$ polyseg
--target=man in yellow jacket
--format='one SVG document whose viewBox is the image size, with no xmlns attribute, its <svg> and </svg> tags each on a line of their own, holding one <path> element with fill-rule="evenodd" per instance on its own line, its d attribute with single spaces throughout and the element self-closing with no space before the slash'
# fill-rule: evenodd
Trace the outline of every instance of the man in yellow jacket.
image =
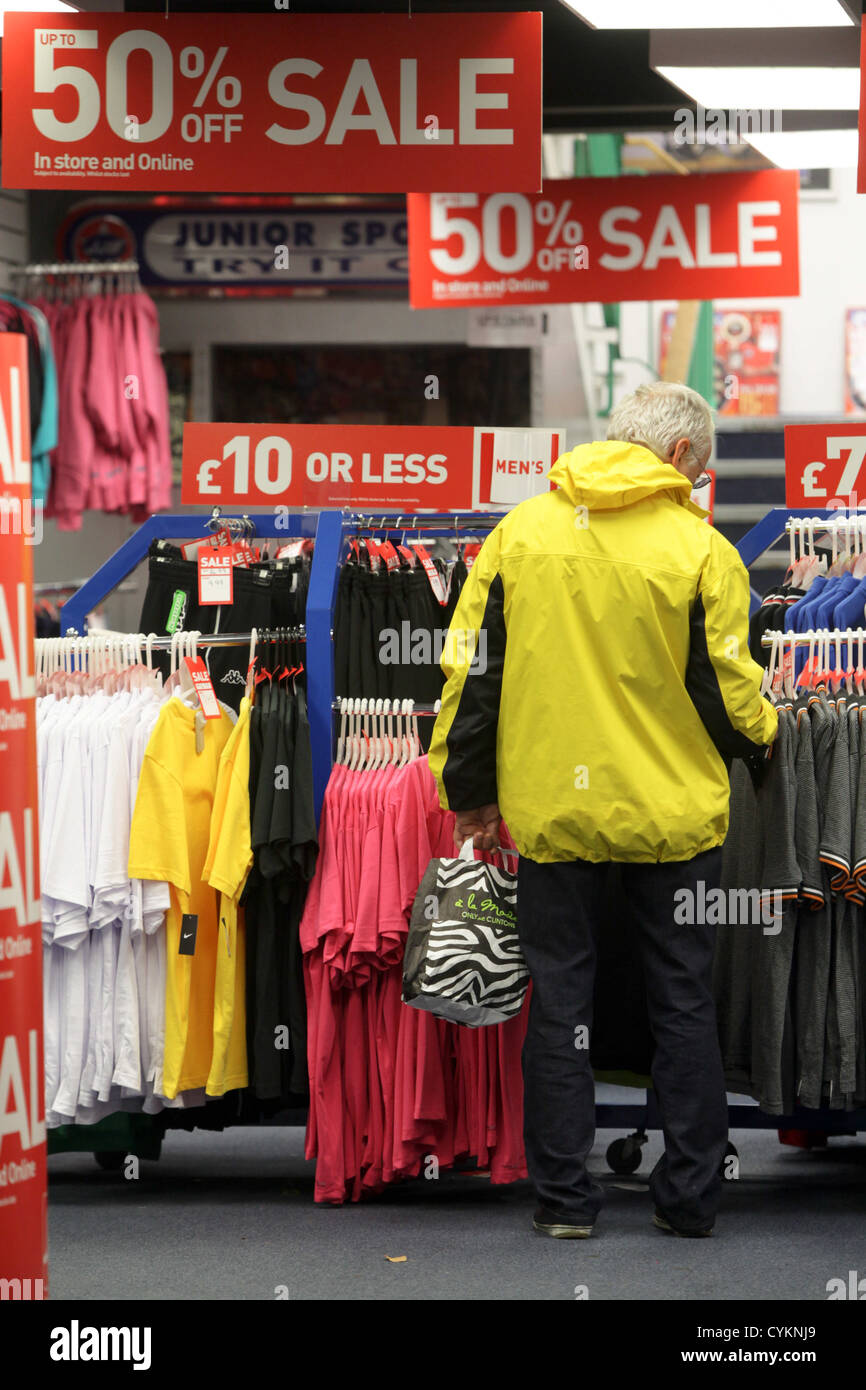
<svg viewBox="0 0 866 1390">
<path fill-rule="evenodd" d="M 728 829 L 730 758 L 756 755 L 776 736 L 777 712 L 760 694 L 761 668 L 749 657 L 748 642 L 749 581 L 738 554 L 690 500 L 691 489 L 712 453 L 713 420 L 704 399 L 685 386 L 662 382 L 642 387 L 611 412 L 607 441 L 583 445 L 558 458 L 549 476 L 557 489 L 522 503 L 507 514 L 485 542 L 464 586 L 450 629 L 464 640 L 447 642 L 441 665 L 448 679 L 428 756 L 443 806 L 457 812 L 456 838 L 487 849 L 497 845 L 500 815 L 518 846 L 518 929 L 533 985 L 523 1062 L 526 1159 L 539 1201 L 535 1229 L 560 1238 L 590 1235 L 603 1192 L 585 1168 L 594 1138 L 594 1092 L 588 1047 L 578 1046 L 591 1027 L 597 937 L 603 917 L 605 864 L 619 861 L 640 936 L 654 1048 L 653 1079 L 665 1129 L 665 1154 L 650 1178 L 657 1227 L 683 1235 L 710 1235 L 716 1214 L 727 1135 L 727 1107 L 711 986 L 714 926 L 676 924 L 673 911 L 684 889 L 697 895 L 718 886 L 722 845 Z"/>
</svg>

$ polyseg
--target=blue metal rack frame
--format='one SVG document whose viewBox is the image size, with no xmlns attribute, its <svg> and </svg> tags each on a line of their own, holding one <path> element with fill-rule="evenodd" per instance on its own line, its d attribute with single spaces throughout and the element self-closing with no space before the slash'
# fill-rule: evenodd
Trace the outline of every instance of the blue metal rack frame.
<svg viewBox="0 0 866 1390">
<path fill-rule="evenodd" d="M 834 509 L 803 509 L 774 507 L 736 543 L 736 547 L 747 569 L 764 553 L 785 536 L 785 524 L 790 519 L 800 519 L 819 518 L 824 522 L 847 514 L 844 510 Z M 753 587 L 751 593 L 751 613 L 760 605 L 761 597 Z"/>
</svg>

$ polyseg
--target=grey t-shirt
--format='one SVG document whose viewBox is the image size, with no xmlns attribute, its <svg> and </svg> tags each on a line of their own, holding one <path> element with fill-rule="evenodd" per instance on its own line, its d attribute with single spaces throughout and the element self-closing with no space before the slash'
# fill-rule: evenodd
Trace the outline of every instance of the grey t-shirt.
<svg viewBox="0 0 866 1390">
<path fill-rule="evenodd" d="M 854 815 L 853 854 L 853 872 L 861 888 L 866 892 L 866 757 L 861 757 L 858 764 L 857 788 Z M 862 733 L 863 707 L 861 707 L 860 728 Z"/>
<path fill-rule="evenodd" d="M 804 917 L 798 943 L 796 979 L 793 1010 L 796 1045 L 796 1099 L 803 1105 L 815 1108 L 821 1105 L 825 1037 L 832 943 L 830 872 L 826 863 L 821 862 L 821 880 L 825 903 Z M 818 845 L 823 842 L 825 814 L 830 786 L 830 773 L 837 721 L 836 710 L 823 695 L 812 694 L 805 701 L 810 725 L 818 819 Z"/>
<path fill-rule="evenodd" d="M 772 922 L 763 920 L 756 929 L 752 965 L 752 1093 L 767 1113 L 784 1114 L 794 1109 L 795 1061 L 793 1024 L 789 990 L 797 931 L 799 898 L 803 877 L 796 846 L 797 799 L 796 738 L 796 717 L 790 705 L 779 706 L 779 725 L 765 777 L 758 791 L 758 824 L 763 846 L 761 877 L 762 902 L 774 908 Z"/>
</svg>

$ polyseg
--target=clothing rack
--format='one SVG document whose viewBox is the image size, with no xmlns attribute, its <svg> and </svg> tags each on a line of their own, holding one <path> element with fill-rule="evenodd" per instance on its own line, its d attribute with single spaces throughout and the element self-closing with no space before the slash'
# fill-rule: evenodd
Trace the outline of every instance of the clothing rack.
<svg viewBox="0 0 866 1390">
<path fill-rule="evenodd" d="M 254 633 L 235 633 L 195 634 L 197 648 L 250 646 Z M 256 646 L 287 640 L 306 643 L 306 631 L 304 625 L 282 629 L 255 630 Z M 139 633 L 126 633 L 121 636 L 132 645 L 139 644 L 151 651 L 170 651 L 172 647 L 172 638 Z M 66 636 L 68 637 L 36 639 L 41 641 L 86 642 L 89 636 Z M 98 640 L 104 637 L 109 643 L 114 637 L 113 633 L 97 630 L 89 635 Z"/>
<path fill-rule="evenodd" d="M 774 507 L 735 544 L 740 556 L 747 569 L 763 554 L 791 532 L 799 524 L 811 522 L 825 530 L 841 530 L 859 516 L 866 516 L 855 509 L 809 509 Z M 791 1129 L 849 1134 L 866 1130 L 866 1112 L 820 1110 L 798 1111 L 794 1116 L 776 1117 L 765 1115 L 756 1105 L 730 1105 L 729 1110 L 730 1125 L 744 1128 Z M 785 633 L 784 641 L 801 646 L 816 638 L 816 633 Z M 752 612 L 761 605 L 761 596 L 752 588 Z M 762 635 L 762 646 L 772 645 L 773 635 L 769 633 Z"/>
<path fill-rule="evenodd" d="M 814 521 L 826 529 L 829 522 L 842 522 L 849 519 L 848 509 L 804 509 L 780 507 L 774 507 L 736 542 L 736 547 L 746 568 L 750 568 L 758 558 L 789 534 L 790 523 L 796 521 Z M 761 605 L 761 596 L 752 586 L 750 612 L 754 612 Z"/>
<path fill-rule="evenodd" d="M 30 263 L 19 269 L 13 271 L 13 277 L 30 278 L 48 275 L 85 275 L 139 273 L 139 262 L 134 259 L 123 261 L 60 262 L 52 263 Z"/>
<path fill-rule="evenodd" d="M 308 713 L 311 735 L 315 811 L 318 820 L 333 760 L 334 742 L 334 675 L 333 626 L 339 570 L 348 552 L 349 543 L 359 527 L 366 527 L 372 536 L 413 529 L 413 522 L 423 527 L 426 536 L 450 539 L 485 535 L 502 520 L 503 512 L 404 513 L 393 511 L 369 517 L 350 510 L 301 511 L 284 515 L 276 513 L 221 515 L 216 508 L 206 512 L 151 515 L 61 609 L 61 632 L 76 635 L 83 632 L 86 615 L 95 608 L 146 558 L 152 540 L 206 539 L 213 534 L 214 524 L 251 528 L 254 536 L 286 539 L 293 537 L 315 539 L 306 609 L 306 666 Z"/>
<path fill-rule="evenodd" d="M 415 525 L 404 526 L 405 514 L 394 512 L 377 517 L 359 515 L 351 511 L 298 512 L 282 518 L 278 529 L 274 515 L 258 513 L 219 521 L 252 522 L 255 536 L 301 536 L 315 539 L 306 614 L 308 715 L 310 719 L 316 813 L 318 818 L 333 758 L 335 716 L 341 705 L 334 697 L 333 618 L 339 569 L 356 529 L 367 527 L 371 533 L 422 529 L 429 535 L 450 538 L 488 533 L 502 518 L 502 513 L 441 513 L 414 515 Z M 145 558 L 152 540 L 205 539 L 213 533 L 213 512 L 153 515 L 113 554 L 61 609 L 61 630 L 82 632 L 87 613 L 100 604 Z M 634 1172 L 640 1164 L 640 1150 L 650 1128 L 661 1129 L 661 1120 L 654 1093 L 647 1090 L 644 1104 L 599 1102 L 596 1107 L 597 1126 L 612 1128 L 634 1127 L 627 1138 L 614 1140 L 607 1151 L 608 1166 L 620 1173 Z M 866 1112 L 802 1111 L 787 1117 L 765 1115 L 755 1103 L 729 1104 L 729 1121 L 732 1127 L 763 1130 L 795 1129 L 849 1134 L 866 1129 Z M 790 520 L 819 517 L 821 524 L 848 516 L 846 512 L 773 508 L 736 545 L 746 567 L 783 538 Z M 214 634 L 199 643 L 249 643 L 250 634 Z M 429 705 L 413 711 L 429 718 L 436 712 Z M 753 608 L 759 606 L 760 596 L 752 591 Z M 296 1116 L 286 1122 L 296 1123 L 304 1117 Z"/>
<path fill-rule="evenodd" d="M 768 631 L 761 636 L 761 647 L 770 647 L 781 638 L 784 646 L 806 645 L 811 642 L 823 641 L 835 646 L 858 641 L 866 641 L 866 629 L 862 628 L 850 629 L 811 629 L 803 633 L 795 632 L 772 633 Z"/>
<path fill-rule="evenodd" d="M 377 716 L 403 713 L 402 705 L 407 704 L 411 706 L 408 712 L 416 717 L 434 718 L 438 717 L 440 701 L 433 705 L 417 704 L 410 700 L 405 701 L 400 699 L 389 700 L 378 697 L 343 697 L 351 703 L 367 703 L 367 709 L 358 712 Z M 333 700 L 331 709 L 336 713 L 342 712 L 343 700 Z M 381 705 L 382 709 L 377 709 L 376 705 Z M 384 706 L 390 706 L 390 710 Z"/>
</svg>

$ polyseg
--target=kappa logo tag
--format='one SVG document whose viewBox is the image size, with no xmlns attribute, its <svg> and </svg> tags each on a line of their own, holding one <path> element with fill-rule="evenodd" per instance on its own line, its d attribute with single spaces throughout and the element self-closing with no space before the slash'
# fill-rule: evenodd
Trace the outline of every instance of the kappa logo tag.
<svg viewBox="0 0 866 1390">
<path fill-rule="evenodd" d="M 219 679 L 219 684 L 241 685 L 245 685 L 245 680 L 240 671 L 235 668 L 232 668 Z"/>
</svg>

